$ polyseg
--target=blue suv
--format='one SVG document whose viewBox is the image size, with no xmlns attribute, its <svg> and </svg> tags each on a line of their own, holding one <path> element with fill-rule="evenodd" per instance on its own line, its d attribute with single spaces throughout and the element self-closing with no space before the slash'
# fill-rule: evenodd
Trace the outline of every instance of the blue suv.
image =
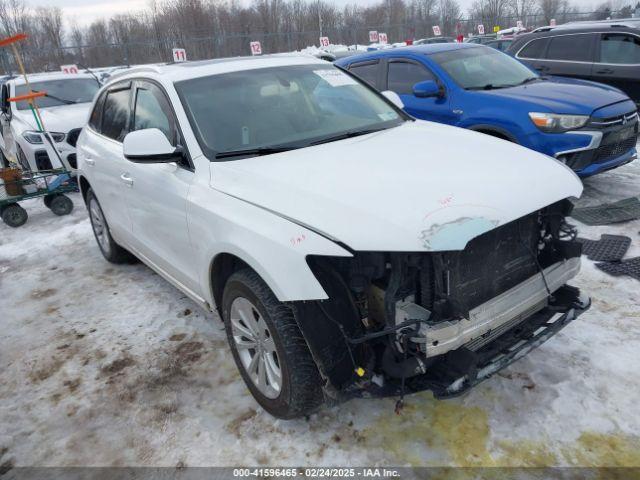
<svg viewBox="0 0 640 480">
<path fill-rule="evenodd" d="M 353 73 L 380 91 L 392 91 L 399 95 L 407 112 L 417 118 L 467 128 L 508 140 L 556 158 L 570 167 L 580 176 L 585 177 L 628 163 L 637 157 L 636 144 L 638 137 L 638 114 L 636 104 L 618 89 L 593 82 L 557 77 L 542 77 L 515 59 L 497 50 L 480 45 L 448 43 L 400 48 L 367 53 L 338 60 L 336 64 Z"/>
</svg>

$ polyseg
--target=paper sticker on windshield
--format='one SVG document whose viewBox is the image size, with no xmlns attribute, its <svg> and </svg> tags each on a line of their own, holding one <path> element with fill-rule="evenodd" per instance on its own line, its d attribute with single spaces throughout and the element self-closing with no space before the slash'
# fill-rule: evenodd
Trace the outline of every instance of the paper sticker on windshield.
<svg viewBox="0 0 640 480">
<path fill-rule="evenodd" d="M 381 120 L 385 121 L 389 121 L 394 120 L 398 117 L 396 113 L 392 111 L 388 111 L 390 112 L 383 113 L 379 113 L 378 115 Z"/>
<path fill-rule="evenodd" d="M 352 78 L 339 70 L 335 69 L 327 69 L 323 70 L 317 70 L 313 72 L 332 86 L 337 87 L 351 85 L 357 85 L 357 82 Z"/>
</svg>

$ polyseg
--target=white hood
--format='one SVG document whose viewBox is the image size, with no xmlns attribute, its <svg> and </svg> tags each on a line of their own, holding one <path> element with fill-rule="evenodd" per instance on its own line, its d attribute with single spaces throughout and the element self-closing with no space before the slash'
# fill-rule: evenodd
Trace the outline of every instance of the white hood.
<svg viewBox="0 0 640 480">
<path fill-rule="evenodd" d="M 267 156 L 211 163 L 211 182 L 213 188 L 284 216 L 337 240 L 358 251 L 430 251 L 463 249 L 469 240 L 481 234 L 567 197 L 580 197 L 583 184 L 572 171 L 552 158 L 517 145 L 482 134 L 429 122 L 416 121 L 385 131 L 351 139 Z"/>
<path fill-rule="evenodd" d="M 58 106 L 54 107 L 40 108 L 40 112 L 46 129 L 52 132 L 59 132 L 66 133 L 75 128 L 82 128 L 87 122 L 91 103 L 81 103 L 77 104 Z M 38 130 L 31 110 L 21 110 L 17 112 L 22 121 L 29 125 L 29 129 Z"/>
</svg>

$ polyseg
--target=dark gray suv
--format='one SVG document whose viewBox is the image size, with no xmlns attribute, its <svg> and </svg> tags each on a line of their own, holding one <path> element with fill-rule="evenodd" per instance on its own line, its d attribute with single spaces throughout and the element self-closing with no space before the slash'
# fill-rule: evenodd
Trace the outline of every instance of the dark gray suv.
<svg viewBox="0 0 640 480">
<path fill-rule="evenodd" d="M 514 40 L 507 52 L 544 75 L 558 75 L 596 81 L 619 88 L 634 100 L 636 104 L 640 104 L 640 29 L 612 24 L 591 24 L 587 26 L 576 24 L 575 28 L 569 25 L 556 28 L 551 28 L 519 37 Z"/>
</svg>

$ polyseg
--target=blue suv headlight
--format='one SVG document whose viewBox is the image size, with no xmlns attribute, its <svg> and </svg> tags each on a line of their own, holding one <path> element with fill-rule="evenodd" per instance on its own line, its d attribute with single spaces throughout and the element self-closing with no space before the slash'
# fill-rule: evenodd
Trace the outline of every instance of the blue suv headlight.
<svg viewBox="0 0 640 480">
<path fill-rule="evenodd" d="M 590 116 L 580 115 L 569 115 L 535 112 L 530 112 L 529 116 L 534 124 L 541 130 L 547 133 L 560 133 L 581 128 L 588 122 Z"/>
</svg>

